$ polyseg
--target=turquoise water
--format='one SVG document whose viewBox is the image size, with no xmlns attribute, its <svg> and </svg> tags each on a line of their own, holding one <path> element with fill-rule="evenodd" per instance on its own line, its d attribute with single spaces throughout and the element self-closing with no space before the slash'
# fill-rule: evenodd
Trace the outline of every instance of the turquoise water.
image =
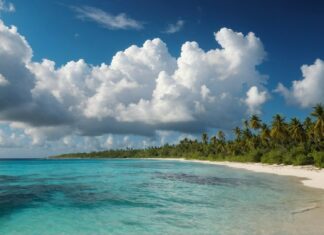
<svg viewBox="0 0 324 235">
<path fill-rule="evenodd" d="M 62 234 L 74 235 L 91 234 L 235 234 L 281 234 L 285 235 L 294 234 L 289 225 L 295 226 L 294 211 L 310 203 L 323 199 L 322 192 L 308 189 L 297 182 L 295 178 L 256 173 L 219 166 L 186 162 L 145 160 L 0 160 L 0 235 L 19 234 L 33 235 Z"/>
</svg>

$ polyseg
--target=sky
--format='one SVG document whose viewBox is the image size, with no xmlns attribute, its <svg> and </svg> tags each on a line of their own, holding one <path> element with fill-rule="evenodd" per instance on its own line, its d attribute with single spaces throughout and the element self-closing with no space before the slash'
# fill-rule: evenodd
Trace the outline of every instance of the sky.
<svg viewBox="0 0 324 235">
<path fill-rule="evenodd" d="M 46 1 L 0 0 L 0 158 L 29 157 L 44 157 L 60 153 L 97 151 L 106 149 L 131 147 L 138 148 L 178 142 L 181 138 L 200 138 L 201 133 L 205 131 L 212 135 L 218 130 L 224 130 L 229 138 L 231 129 L 253 114 L 257 114 L 268 123 L 275 113 L 283 114 L 287 120 L 294 116 L 304 119 L 316 103 L 324 103 L 324 1 L 302 1 L 257 0 L 191 1 L 177 0 L 173 1 L 123 0 L 50 0 Z"/>
</svg>

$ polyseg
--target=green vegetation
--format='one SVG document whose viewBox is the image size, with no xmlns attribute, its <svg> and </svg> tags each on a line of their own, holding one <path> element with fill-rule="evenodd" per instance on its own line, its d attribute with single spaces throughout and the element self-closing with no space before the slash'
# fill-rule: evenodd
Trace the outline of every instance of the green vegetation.
<svg viewBox="0 0 324 235">
<path fill-rule="evenodd" d="M 318 167 L 324 167 L 324 110 L 323 105 L 319 104 L 314 107 L 311 117 L 307 117 L 303 122 L 294 117 L 287 123 L 284 117 L 278 114 L 274 116 L 270 126 L 262 122 L 258 116 L 254 115 L 248 120 L 244 121 L 243 128 L 235 127 L 233 131 L 235 138 L 227 141 L 224 131 L 218 131 L 215 136 L 209 138 L 207 133 L 203 133 L 201 141 L 186 139 L 181 140 L 179 144 L 173 145 L 166 144 L 160 147 L 152 147 L 144 149 L 123 149 L 86 153 L 66 154 L 54 157 L 57 158 L 181 158 L 207 160 L 222 161 L 255 162 L 259 162 L 273 164 L 284 164 L 301 165 L 312 164 Z"/>
</svg>

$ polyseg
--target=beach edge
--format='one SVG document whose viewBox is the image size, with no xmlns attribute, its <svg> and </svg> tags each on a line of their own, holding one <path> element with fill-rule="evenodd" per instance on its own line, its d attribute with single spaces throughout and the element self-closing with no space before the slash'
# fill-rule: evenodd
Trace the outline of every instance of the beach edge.
<svg viewBox="0 0 324 235">
<path fill-rule="evenodd" d="M 242 169 L 251 171 L 259 173 L 265 173 L 278 175 L 285 176 L 289 176 L 298 177 L 303 185 L 308 187 L 320 189 L 324 189 L 324 169 L 319 169 L 314 166 L 310 165 L 303 166 L 283 165 L 255 163 L 243 163 L 237 162 L 219 161 L 199 160 L 180 158 L 139 158 L 137 159 L 156 160 L 164 160 L 175 161 L 188 162 L 208 164 L 215 165 L 226 166 L 231 168 Z"/>
</svg>

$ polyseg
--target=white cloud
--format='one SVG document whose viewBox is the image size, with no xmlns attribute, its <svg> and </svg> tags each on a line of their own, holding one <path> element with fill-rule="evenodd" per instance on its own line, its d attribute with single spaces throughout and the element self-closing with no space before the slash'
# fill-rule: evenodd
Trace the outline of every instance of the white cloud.
<svg viewBox="0 0 324 235">
<path fill-rule="evenodd" d="M 85 20 L 89 20 L 97 23 L 106 28 L 111 29 L 142 29 L 144 25 L 140 22 L 131 18 L 125 14 L 123 13 L 117 15 L 113 15 L 102 10 L 98 8 L 87 6 L 83 6 L 81 7 L 72 7 L 73 10 L 77 13 L 77 17 L 80 19 Z"/>
<path fill-rule="evenodd" d="M 0 86 L 7 86 L 9 83 L 8 79 L 7 81 L 6 79 L 1 73 L 0 75 Z"/>
<path fill-rule="evenodd" d="M 64 136 L 66 137 L 62 138 L 63 143 L 67 146 L 71 146 L 73 142 L 72 138 L 69 134 L 69 136 Z"/>
<path fill-rule="evenodd" d="M 25 135 L 13 132 L 10 130 L 5 131 L 0 128 L 0 148 L 16 148 L 23 147 L 23 143 L 26 138 L 26 136 Z"/>
<path fill-rule="evenodd" d="M 104 148 L 107 149 L 111 149 L 114 145 L 114 140 L 112 135 L 109 135 L 103 145 Z"/>
<path fill-rule="evenodd" d="M 83 60 L 71 61 L 59 67 L 55 67 L 55 62 L 45 59 L 40 63 L 32 61 L 32 50 L 25 38 L 20 35 L 15 27 L 8 28 L 0 20 L 0 59 L 0 73 L 9 83 L 4 87 L 0 85 L 0 120 L 10 123 L 13 128 L 22 129 L 26 135 L 31 136 L 33 145 L 40 145 L 68 136 L 99 136 L 109 134 L 153 136 L 159 131 L 175 131 L 187 133 L 199 132 L 211 128 L 230 128 L 241 120 L 251 108 L 258 110 L 265 101 L 265 90 L 264 85 L 266 78 L 255 69 L 263 61 L 265 54 L 261 41 L 252 33 L 245 35 L 223 28 L 214 35 L 220 47 L 209 51 L 202 50 L 196 42 L 185 42 L 182 46 L 180 56 L 176 58 L 170 55 L 166 44 L 160 39 L 147 40 L 141 47 L 133 45 L 125 50 L 116 53 L 110 64 L 90 65 Z M 85 146 L 103 146 L 109 142 L 101 140 L 85 141 Z M 69 139 L 62 140 L 64 145 L 70 144 Z M 145 139 L 146 143 L 151 142 Z"/>
<path fill-rule="evenodd" d="M 259 91 L 258 87 L 254 86 L 253 86 L 246 92 L 247 96 L 245 100 L 246 103 L 249 108 L 249 112 L 255 114 L 260 114 L 260 107 L 267 101 L 268 97 L 268 93 L 265 91 Z"/>
<path fill-rule="evenodd" d="M 297 80 L 293 81 L 291 89 L 286 88 L 283 84 L 279 83 L 276 91 L 282 94 L 286 98 L 287 102 L 292 104 L 296 104 L 304 108 L 308 107 L 312 107 L 318 103 L 324 103 L 324 61 L 318 59 L 311 65 L 303 65 L 301 68 L 303 79 L 301 80 Z"/>
<path fill-rule="evenodd" d="M 164 32 L 164 33 L 171 34 L 178 32 L 182 29 L 185 23 L 185 21 L 183 20 L 179 20 L 174 24 L 169 24 L 168 26 Z"/>
<path fill-rule="evenodd" d="M 15 12 L 15 7 L 13 3 L 9 2 L 8 3 L 4 0 L 0 0 L 0 13 L 1 11 L 8 12 Z"/>
<path fill-rule="evenodd" d="M 17 32 L 17 28 L 13 26 L 9 28 L 5 26 L 0 19 L 0 72 L 1 76 L 0 97 L 0 117 L 7 116 L 9 112 L 13 112 L 12 108 L 29 104 L 32 100 L 31 90 L 34 86 L 34 82 L 35 80 L 31 72 L 26 68 L 26 64 L 31 60 L 32 55 L 32 51 L 26 40 Z M 15 111 L 19 111 L 17 108 Z"/>
</svg>

